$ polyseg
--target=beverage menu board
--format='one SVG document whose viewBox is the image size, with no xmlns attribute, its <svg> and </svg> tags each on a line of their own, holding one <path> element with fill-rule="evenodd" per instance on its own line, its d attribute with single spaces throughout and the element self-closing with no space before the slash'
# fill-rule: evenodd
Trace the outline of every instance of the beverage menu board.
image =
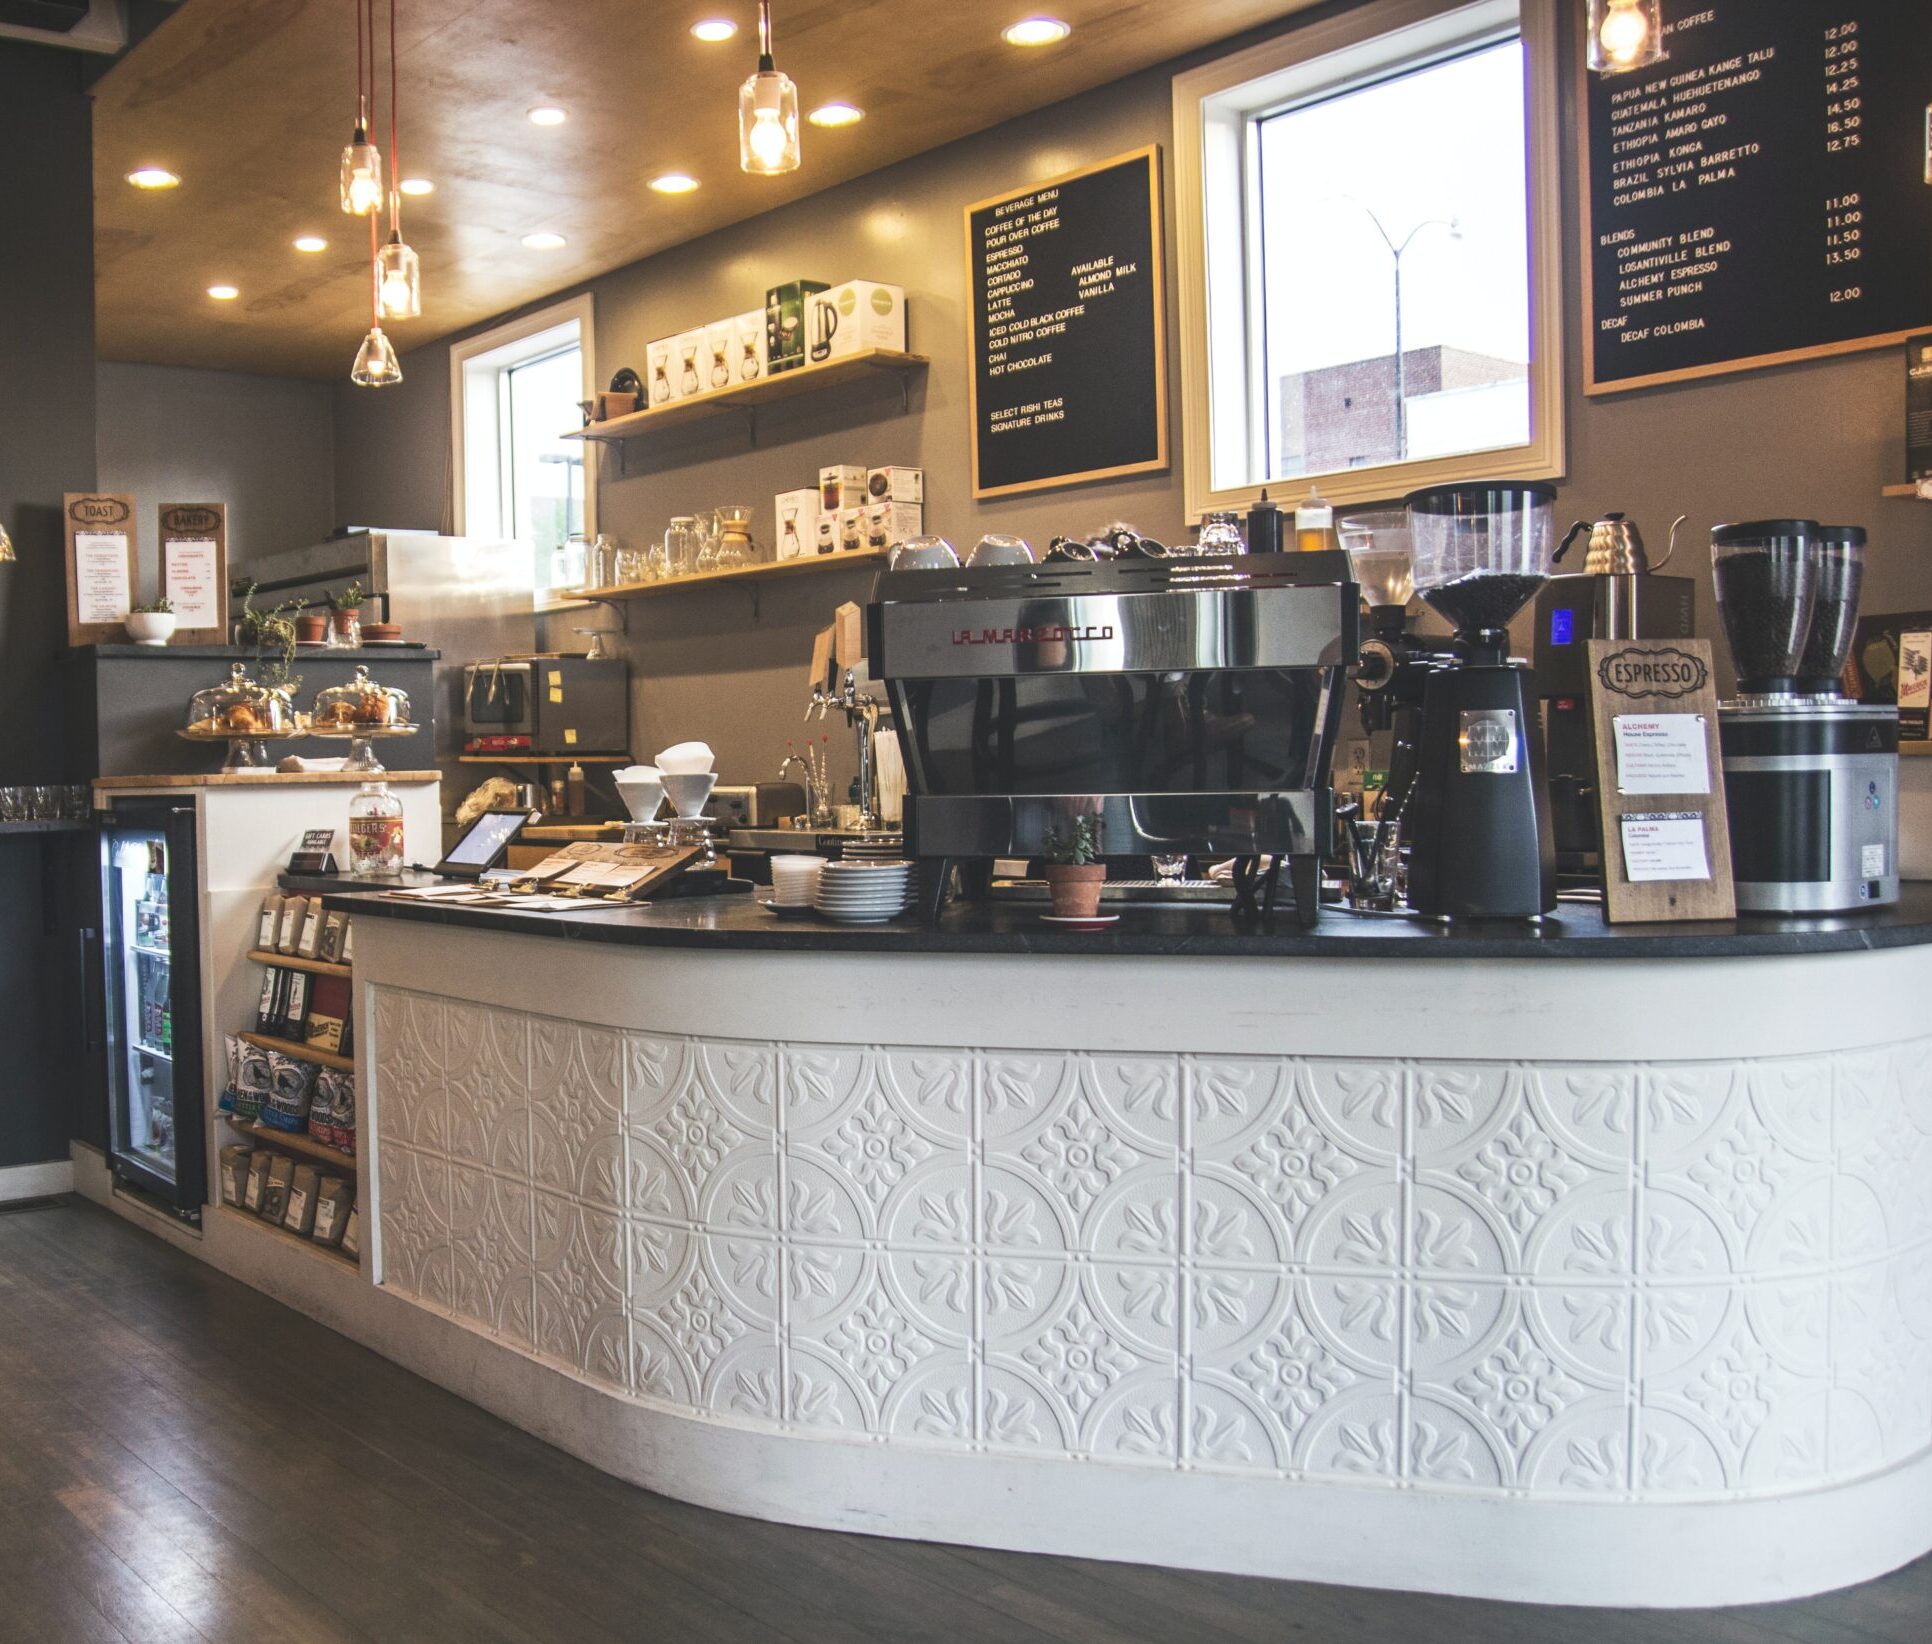
<svg viewBox="0 0 1932 1644">
<path fill-rule="evenodd" d="M 1585 232 L 1587 388 L 1599 393 L 1902 342 L 1909 333 L 1932 328 L 1932 0 L 1663 0 L 1667 57 L 1652 68 L 1586 78 Z"/>
<path fill-rule="evenodd" d="M 1159 148 L 1151 147 L 966 208 L 972 420 L 975 497 L 991 497 L 1163 468 L 1168 461 Z"/>
</svg>

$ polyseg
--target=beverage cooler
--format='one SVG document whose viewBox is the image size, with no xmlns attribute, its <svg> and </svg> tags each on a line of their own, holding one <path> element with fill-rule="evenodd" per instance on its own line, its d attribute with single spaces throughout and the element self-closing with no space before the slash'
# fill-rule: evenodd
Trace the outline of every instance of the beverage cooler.
<svg viewBox="0 0 1932 1644">
<path fill-rule="evenodd" d="M 116 1182 L 141 1190 L 187 1222 L 199 1223 L 206 1185 L 194 813 L 192 803 L 159 799 L 121 799 L 106 813 L 101 830 L 101 926 L 110 1163 Z"/>
</svg>

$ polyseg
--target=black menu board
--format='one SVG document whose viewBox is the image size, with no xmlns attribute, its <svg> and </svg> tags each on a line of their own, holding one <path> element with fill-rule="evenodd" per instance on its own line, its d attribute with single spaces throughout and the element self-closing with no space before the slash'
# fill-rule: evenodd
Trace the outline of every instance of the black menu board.
<svg viewBox="0 0 1932 1644">
<path fill-rule="evenodd" d="M 1153 146 L 966 208 L 974 495 L 990 497 L 1162 468 L 1168 461 L 1159 148 Z"/>
<path fill-rule="evenodd" d="M 1629 73 L 1586 77 L 1585 233 L 1587 389 L 1599 393 L 1896 343 L 1932 324 L 1932 0 L 1663 0 L 1667 57 L 1657 65 Z"/>
</svg>

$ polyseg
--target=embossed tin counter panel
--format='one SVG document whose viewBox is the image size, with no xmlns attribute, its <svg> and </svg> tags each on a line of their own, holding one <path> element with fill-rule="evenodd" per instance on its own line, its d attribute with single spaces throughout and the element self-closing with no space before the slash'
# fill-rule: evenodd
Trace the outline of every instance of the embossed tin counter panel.
<svg viewBox="0 0 1932 1644">
<path fill-rule="evenodd" d="M 1873 1473 L 1932 1444 L 1932 1079 L 1923 1039 L 1855 1056 L 1631 1066 L 1123 1055 L 779 1043 L 653 1035 L 507 1012 L 385 986 L 373 989 L 382 1283 L 612 1391 L 762 1429 L 864 1435 L 899 1444 L 1512 1494 L 1674 1501 L 1780 1493 Z"/>
</svg>

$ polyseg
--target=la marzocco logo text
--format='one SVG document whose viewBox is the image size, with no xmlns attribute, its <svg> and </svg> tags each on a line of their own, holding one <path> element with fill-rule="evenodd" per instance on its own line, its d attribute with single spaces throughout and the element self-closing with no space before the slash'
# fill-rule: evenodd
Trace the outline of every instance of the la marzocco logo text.
<svg viewBox="0 0 1932 1644">
<path fill-rule="evenodd" d="M 1037 627 L 1015 627 L 954 630 L 951 641 L 954 646 L 995 646 L 1106 641 L 1116 637 L 1113 625 L 1044 625 Z"/>
<path fill-rule="evenodd" d="M 1710 681 L 1706 663 L 1697 656 L 1670 647 L 1653 650 L 1627 649 L 1610 653 L 1599 661 L 1597 673 L 1601 684 L 1612 693 L 1635 697 L 1681 698 L 1702 691 Z"/>
</svg>

